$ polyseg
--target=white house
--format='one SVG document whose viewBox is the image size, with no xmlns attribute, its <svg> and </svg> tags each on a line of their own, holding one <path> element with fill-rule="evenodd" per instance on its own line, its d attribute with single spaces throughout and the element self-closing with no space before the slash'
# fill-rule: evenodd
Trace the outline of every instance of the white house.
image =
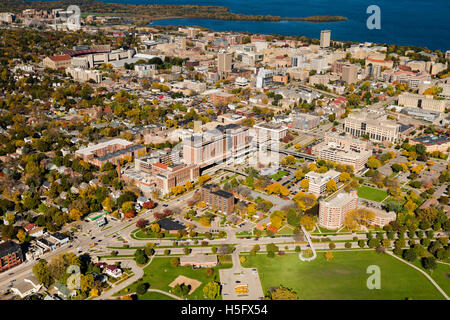
<svg viewBox="0 0 450 320">
<path fill-rule="evenodd" d="M 29 276 L 31 277 L 26 278 L 15 283 L 15 284 L 12 288 L 11 286 L 11 291 L 22 298 L 22 299 L 39 291 L 42 287 L 34 276 Z"/>
<path fill-rule="evenodd" d="M 106 274 L 114 278 L 118 278 L 122 276 L 122 270 L 118 267 L 114 265 L 108 265 L 107 267 L 106 265 L 105 272 Z"/>
</svg>

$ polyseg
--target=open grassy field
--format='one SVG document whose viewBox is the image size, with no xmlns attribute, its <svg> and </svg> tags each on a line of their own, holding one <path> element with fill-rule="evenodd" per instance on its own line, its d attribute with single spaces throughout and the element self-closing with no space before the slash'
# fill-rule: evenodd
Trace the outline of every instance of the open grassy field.
<svg viewBox="0 0 450 320">
<path fill-rule="evenodd" d="M 387 197 L 387 192 L 383 190 L 378 189 L 366 186 L 361 186 L 357 188 L 357 191 L 358 197 L 377 202 L 380 202 Z"/>
<path fill-rule="evenodd" d="M 432 271 L 433 272 L 428 271 L 422 267 L 422 265 L 419 259 L 414 262 L 414 264 L 429 274 L 438 285 L 448 294 L 450 294 L 450 265 L 439 263 L 437 263 L 437 268 Z"/>
<path fill-rule="evenodd" d="M 193 269 L 190 267 L 180 267 L 182 266 L 175 267 L 170 264 L 171 258 L 165 258 L 155 257 L 149 266 L 147 266 L 144 270 L 143 282 L 149 283 L 151 289 L 157 289 L 169 292 L 170 289 L 169 284 L 173 281 L 180 275 L 200 281 L 201 283 L 200 287 L 195 290 L 192 294 L 187 297 L 190 300 L 204 300 L 203 293 L 203 287 L 215 277 L 219 280 L 219 267 L 214 268 L 214 274 L 211 276 L 207 276 L 205 268 L 197 269 Z M 135 292 L 137 284 L 135 283 L 120 291 L 118 295 Z M 153 300 L 155 297 L 155 293 L 148 292 L 143 295 L 138 297 L 139 300 Z M 163 299 L 162 295 L 161 297 L 156 297 L 160 300 Z M 129 292 L 124 291 L 128 288 Z M 221 267 L 229 267 L 225 265 Z M 172 299 L 168 296 L 167 299 Z"/>
<path fill-rule="evenodd" d="M 270 176 L 270 178 L 271 178 L 277 181 L 278 180 L 287 175 L 289 175 L 289 173 L 283 170 L 279 170 L 278 172 Z"/>
<path fill-rule="evenodd" d="M 317 258 L 310 262 L 303 262 L 299 260 L 297 254 L 288 254 L 271 258 L 264 255 L 246 256 L 248 259 L 244 266 L 258 269 L 264 292 L 266 293 L 269 287 L 283 285 L 296 291 L 301 299 L 311 300 L 309 299 L 327 300 L 331 299 L 358 300 L 365 300 L 380 299 L 393 300 L 409 298 L 414 300 L 433 299 L 445 299 L 423 274 L 407 265 L 386 254 L 379 255 L 374 251 L 343 251 L 333 252 L 334 258 L 330 261 L 326 261 L 323 252 L 319 252 Z M 367 267 L 371 265 L 376 265 L 380 267 L 381 273 L 381 289 L 368 290 L 366 283 L 370 275 L 366 273 Z"/>
</svg>

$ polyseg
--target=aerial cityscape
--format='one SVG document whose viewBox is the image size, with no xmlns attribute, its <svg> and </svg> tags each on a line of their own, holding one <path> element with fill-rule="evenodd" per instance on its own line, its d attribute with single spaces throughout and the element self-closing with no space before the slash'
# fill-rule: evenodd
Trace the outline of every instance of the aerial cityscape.
<svg viewBox="0 0 450 320">
<path fill-rule="evenodd" d="M 225 1 L 198 3 L 155 4 L 144 1 L 38 1 L 6 0 L 0 3 L 0 300 L 176 300 L 187 304 L 178 315 L 269 314 L 270 300 L 450 300 L 450 159 L 450 31 L 447 27 L 419 43 L 413 43 L 415 34 L 401 41 L 401 32 L 383 41 L 369 41 L 383 36 L 369 34 L 384 28 L 383 5 L 362 9 L 365 31 L 355 30 L 356 37 L 342 38 L 342 29 L 361 24 L 344 10 L 333 12 L 333 7 L 288 14 L 283 11 L 239 11 Z M 246 302 L 231 309 L 195 307 L 207 302 Z M 444 4 L 445 17 L 450 15 L 449 6 Z"/>
</svg>

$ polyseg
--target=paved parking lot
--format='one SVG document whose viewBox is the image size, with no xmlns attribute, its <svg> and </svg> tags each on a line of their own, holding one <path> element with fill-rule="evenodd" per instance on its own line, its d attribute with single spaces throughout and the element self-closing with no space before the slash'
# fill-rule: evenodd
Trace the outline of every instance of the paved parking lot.
<svg viewBox="0 0 450 320">
<path fill-rule="evenodd" d="M 258 300 L 263 298 L 264 296 L 258 273 L 257 269 L 242 268 L 238 271 L 233 268 L 231 269 L 223 269 L 219 270 L 220 277 L 222 284 L 222 294 L 223 300 Z M 235 288 L 239 285 L 248 285 L 248 293 L 239 295 L 235 292 Z"/>
</svg>

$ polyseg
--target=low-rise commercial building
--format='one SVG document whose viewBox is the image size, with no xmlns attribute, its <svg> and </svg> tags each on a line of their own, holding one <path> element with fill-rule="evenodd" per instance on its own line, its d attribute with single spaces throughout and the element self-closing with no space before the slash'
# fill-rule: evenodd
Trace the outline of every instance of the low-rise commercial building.
<svg viewBox="0 0 450 320">
<path fill-rule="evenodd" d="M 202 267 L 207 268 L 211 268 L 217 266 L 218 262 L 218 260 L 217 255 L 212 255 L 194 254 L 190 254 L 192 255 L 185 256 L 181 256 L 180 259 L 180 266 L 191 266 L 194 268 L 198 268 Z"/>
<path fill-rule="evenodd" d="M 448 136 L 442 135 L 440 136 L 436 135 L 428 135 L 424 136 L 411 139 L 409 143 L 412 145 L 421 144 L 425 145 L 426 149 L 426 152 L 432 153 L 433 152 L 440 152 L 447 153 L 449 152 L 450 144 L 450 139 Z"/>
</svg>

